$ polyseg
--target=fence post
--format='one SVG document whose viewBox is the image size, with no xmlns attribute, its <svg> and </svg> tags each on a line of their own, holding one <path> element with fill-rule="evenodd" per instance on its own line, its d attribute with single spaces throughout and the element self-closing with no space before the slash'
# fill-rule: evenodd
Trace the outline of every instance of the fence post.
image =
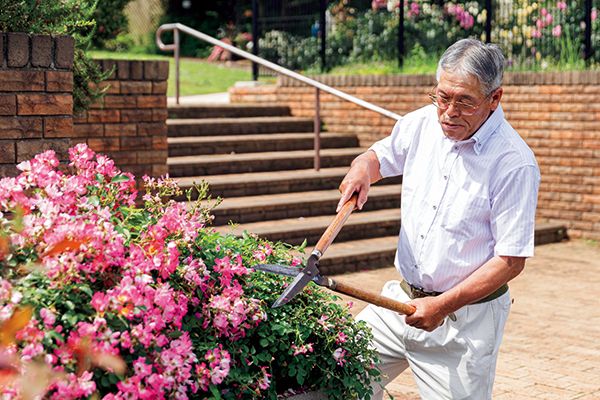
<svg viewBox="0 0 600 400">
<path fill-rule="evenodd" d="M 584 42 L 584 56 L 585 60 L 589 60 L 592 56 L 593 52 L 592 43 L 591 36 L 592 38 L 592 21 L 591 17 L 592 11 L 592 0 L 585 0 L 585 14 L 584 18 L 585 28 L 584 35 L 585 33 Z"/>
<path fill-rule="evenodd" d="M 405 51 L 404 46 L 404 0 L 399 0 L 399 15 L 398 38 L 398 66 L 401 67 L 403 66 L 404 56 Z"/>
<path fill-rule="evenodd" d="M 491 43 L 492 18 L 493 16 L 493 7 L 492 0 L 486 0 L 485 4 L 486 10 L 485 36 L 486 43 Z"/>
<path fill-rule="evenodd" d="M 258 0 L 252 0 L 252 52 L 256 56 L 258 56 L 259 46 L 259 42 L 258 19 L 259 15 L 258 14 Z M 252 62 L 252 76 L 254 81 L 258 81 L 259 72 L 259 68 L 258 63 Z"/>
<path fill-rule="evenodd" d="M 320 30 L 320 46 L 321 68 L 322 73 L 327 70 L 326 55 L 326 33 L 327 29 L 326 24 L 326 20 L 327 0 L 320 0 L 320 20 L 319 24 Z"/>
</svg>

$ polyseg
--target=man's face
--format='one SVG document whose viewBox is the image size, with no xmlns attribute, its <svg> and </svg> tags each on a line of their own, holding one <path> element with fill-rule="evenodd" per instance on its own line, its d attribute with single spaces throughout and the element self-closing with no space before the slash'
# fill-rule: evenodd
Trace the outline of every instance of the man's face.
<svg viewBox="0 0 600 400">
<path fill-rule="evenodd" d="M 473 76 L 464 77 L 448 72 L 442 71 L 435 92 L 439 99 L 449 103 L 446 109 L 438 108 L 438 117 L 443 131 L 446 136 L 457 141 L 464 140 L 470 138 L 488 118 L 490 114 L 497 108 L 502 94 L 502 88 L 497 89 L 489 95 L 483 92 L 477 78 Z M 463 104 L 469 106 L 477 106 L 473 109 L 472 107 L 465 113 L 473 115 L 465 115 Z"/>
</svg>

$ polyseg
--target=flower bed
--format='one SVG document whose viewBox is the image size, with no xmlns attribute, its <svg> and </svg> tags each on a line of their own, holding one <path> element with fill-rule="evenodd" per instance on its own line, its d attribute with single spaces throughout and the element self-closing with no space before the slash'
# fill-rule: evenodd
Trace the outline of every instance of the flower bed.
<svg viewBox="0 0 600 400">
<path fill-rule="evenodd" d="M 183 203 L 168 200 L 181 192 L 173 180 L 145 178 L 144 206 L 136 206 L 135 178 L 116 169 L 112 161 L 80 144 L 70 150 L 70 167 L 60 166 L 52 150 L 19 165 L 20 176 L 0 179 L 0 391 L 4 398 L 34 398 L 38 396 L 60 399 L 99 397 L 108 399 L 147 398 L 277 399 L 294 388 L 321 390 L 332 398 L 369 398 L 370 380 L 378 377 L 375 353 L 369 348 L 370 334 L 363 324 L 354 322 L 347 308 L 334 303 L 334 297 L 312 284 L 290 304 L 274 310 L 269 307 L 290 280 L 254 271 L 250 267 L 257 262 L 283 263 L 301 266 L 302 260 L 291 255 L 289 245 L 270 243 L 248 233 L 241 238 L 217 233 L 206 225 L 210 220 L 206 185 L 198 185 L 199 201 Z"/>
</svg>

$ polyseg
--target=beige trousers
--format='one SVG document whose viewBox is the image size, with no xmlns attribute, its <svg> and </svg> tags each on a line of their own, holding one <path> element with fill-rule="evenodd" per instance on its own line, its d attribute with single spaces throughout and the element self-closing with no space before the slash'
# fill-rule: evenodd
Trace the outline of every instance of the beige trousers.
<svg viewBox="0 0 600 400">
<path fill-rule="evenodd" d="M 445 399 L 452 400 L 467 399 L 480 400 L 491 399 L 498 352 L 511 303 L 509 292 L 490 302 L 465 306 L 456 312 L 457 321 L 453 321 L 447 318 L 443 325 L 432 332 L 428 332 L 405 325 L 404 316 L 380 307 L 369 305 L 356 318 L 367 322 L 372 329 L 374 337 L 373 344 L 380 354 L 383 379 L 381 384 L 374 384 L 374 400 L 383 399 L 384 387 L 410 366 L 422 399 L 429 400 Z M 382 295 L 404 302 L 410 301 L 407 295 L 401 288 L 399 281 L 390 281 L 385 284 Z"/>
</svg>

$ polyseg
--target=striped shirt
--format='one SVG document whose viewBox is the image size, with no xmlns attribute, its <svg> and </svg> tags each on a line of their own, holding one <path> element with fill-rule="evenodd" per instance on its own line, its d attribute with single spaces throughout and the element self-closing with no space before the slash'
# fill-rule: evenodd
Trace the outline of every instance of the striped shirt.
<svg viewBox="0 0 600 400">
<path fill-rule="evenodd" d="M 436 108 L 430 104 L 407 115 L 396 123 L 390 136 L 375 143 L 371 148 L 377 155 L 382 177 L 403 175 L 401 207 L 401 227 L 395 262 L 396 267 L 407 282 L 429 291 L 443 292 L 453 287 L 495 255 L 529 257 L 533 255 L 535 213 L 540 174 L 533 152 L 505 119 L 502 108 L 498 107 L 471 138 L 461 141 L 452 140 L 445 136 L 439 123 Z"/>
</svg>

